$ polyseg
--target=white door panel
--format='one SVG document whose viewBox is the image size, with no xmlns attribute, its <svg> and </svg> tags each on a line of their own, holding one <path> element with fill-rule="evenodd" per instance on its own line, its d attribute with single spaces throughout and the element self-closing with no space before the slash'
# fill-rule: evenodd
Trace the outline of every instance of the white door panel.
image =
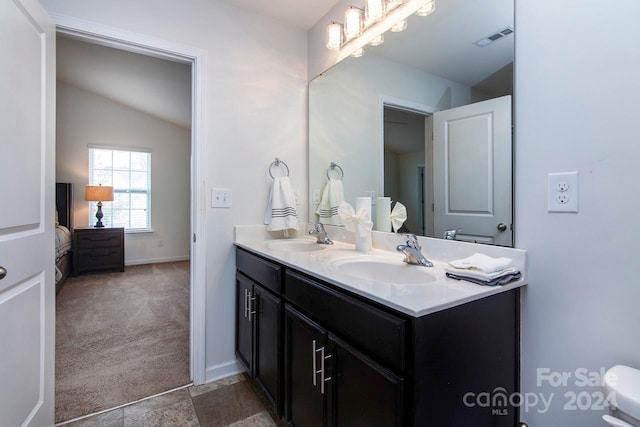
<svg viewBox="0 0 640 427">
<path fill-rule="evenodd" d="M 0 280 L 0 426 L 53 426 L 55 298 L 54 267 L 55 95 L 55 27 L 37 0 L 5 0 L 0 3 L 0 50 L 3 60 L 0 70 L 0 198 L 0 266 L 6 270 L 6 276 Z"/>
<path fill-rule="evenodd" d="M 12 1 L 4 1 L 0 27 L 0 49 L 6 62 L 3 68 L 0 82 L 3 101 L 0 105 L 0 125 L 3 130 L 3 154 L 0 158 L 0 170 L 12 170 L 12 179 L 2 184 L 2 197 L 12 202 L 12 209 L 4 209 L 0 219 L 0 234 L 5 228 L 37 224 L 40 220 L 40 197 L 41 177 L 40 168 L 34 167 L 33 158 L 39 158 L 43 137 L 42 130 L 42 69 L 45 58 L 42 54 L 42 30 L 34 24 L 31 18 L 20 6 Z M 20 55 L 19 63 L 13 63 L 15 55 Z M 20 88 L 19 94 L 13 90 Z M 32 125 L 23 126 L 28 123 Z"/>
<path fill-rule="evenodd" d="M 434 113 L 434 235 L 440 237 L 449 229 L 462 230 L 457 233 L 457 239 L 508 246 L 512 246 L 512 183 L 511 96 L 507 96 Z M 500 230 L 499 224 L 505 224 L 506 230 Z"/>
</svg>

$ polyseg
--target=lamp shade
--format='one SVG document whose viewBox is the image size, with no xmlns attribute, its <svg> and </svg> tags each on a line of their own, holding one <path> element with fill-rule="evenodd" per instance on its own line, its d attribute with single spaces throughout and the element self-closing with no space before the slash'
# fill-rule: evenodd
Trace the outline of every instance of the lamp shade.
<svg viewBox="0 0 640 427">
<path fill-rule="evenodd" d="M 87 185 L 85 189 L 85 201 L 96 201 L 100 202 L 107 201 L 113 201 L 114 197 L 113 186 L 99 186 Z"/>
</svg>

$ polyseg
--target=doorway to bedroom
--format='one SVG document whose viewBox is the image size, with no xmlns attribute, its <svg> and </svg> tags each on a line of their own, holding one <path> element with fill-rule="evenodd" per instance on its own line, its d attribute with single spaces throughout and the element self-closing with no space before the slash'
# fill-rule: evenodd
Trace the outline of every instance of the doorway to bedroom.
<svg viewBox="0 0 640 427">
<path fill-rule="evenodd" d="M 144 55 L 57 35 L 57 125 L 56 182 L 71 184 L 70 215 L 75 229 L 92 227 L 96 221 L 96 204 L 85 201 L 85 187 L 90 184 L 113 187 L 113 201 L 102 203 L 103 221 L 106 231 L 124 228 L 124 272 L 99 269 L 88 274 L 71 275 L 61 287 L 56 300 L 56 422 L 63 422 L 124 404 L 191 383 L 191 237 L 192 64 Z M 85 248 L 71 246 L 73 264 L 100 263 L 100 256 L 111 256 L 112 247 Z"/>
</svg>

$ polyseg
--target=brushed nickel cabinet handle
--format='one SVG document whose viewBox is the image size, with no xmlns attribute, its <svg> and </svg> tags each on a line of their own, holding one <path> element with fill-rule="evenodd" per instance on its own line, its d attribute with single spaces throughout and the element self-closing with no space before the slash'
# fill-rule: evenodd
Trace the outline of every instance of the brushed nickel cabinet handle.
<svg viewBox="0 0 640 427">
<path fill-rule="evenodd" d="M 329 377 L 325 377 L 325 360 L 330 358 L 332 357 L 331 355 L 325 356 L 325 347 L 323 347 L 319 350 L 321 350 L 321 367 L 320 371 L 321 375 L 321 394 L 325 394 L 325 382 L 327 382 L 331 380 L 333 378 Z"/>
<path fill-rule="evenodd" d="M 244 317 L 247 318 L 248 316 L 249 309 L 248 304 L 249 297 L 248 294 L 248 290 L 246 289 L 243 291 L 245 292 L 244 303 Z"/>
<path fill-rule="evenodd" d="M 0 266 L 0 280 L 4 279 L 5 278 L 7 274 L 7 270 L 3 267 Z"/>
<path fill-rule="evenodd" d="M 252 315 L 256 314 L 255 308 L 255 304 L 251 303 L 256 301 L 256 297 L 251 295 L 254 293 L 250 292 L 248 294 L 248 312 L 249 322 L 253 321 L 252 320 Z"/>
<path fill-rule="evenodd" d="M 313 340 L 312 345 L 312 361 L 313 381 L 313 385 L 316 386 L 317 367 L 316 364 L 316 355 L 317 351 L 316 346 L 316 340 Z"/>
</svg>

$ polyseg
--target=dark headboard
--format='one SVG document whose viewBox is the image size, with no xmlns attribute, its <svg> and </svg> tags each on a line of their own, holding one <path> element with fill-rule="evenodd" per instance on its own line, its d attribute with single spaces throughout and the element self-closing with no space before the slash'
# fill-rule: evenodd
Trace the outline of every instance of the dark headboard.
<svg viewBox="0 0 640 427">
<path fill-rule="evenodd" d="M 56 207 L 58 214 L 59 223 L 70 230 L 73 230 L 73 189 L 71 183 L 56 183 Z"/>
</svg>

